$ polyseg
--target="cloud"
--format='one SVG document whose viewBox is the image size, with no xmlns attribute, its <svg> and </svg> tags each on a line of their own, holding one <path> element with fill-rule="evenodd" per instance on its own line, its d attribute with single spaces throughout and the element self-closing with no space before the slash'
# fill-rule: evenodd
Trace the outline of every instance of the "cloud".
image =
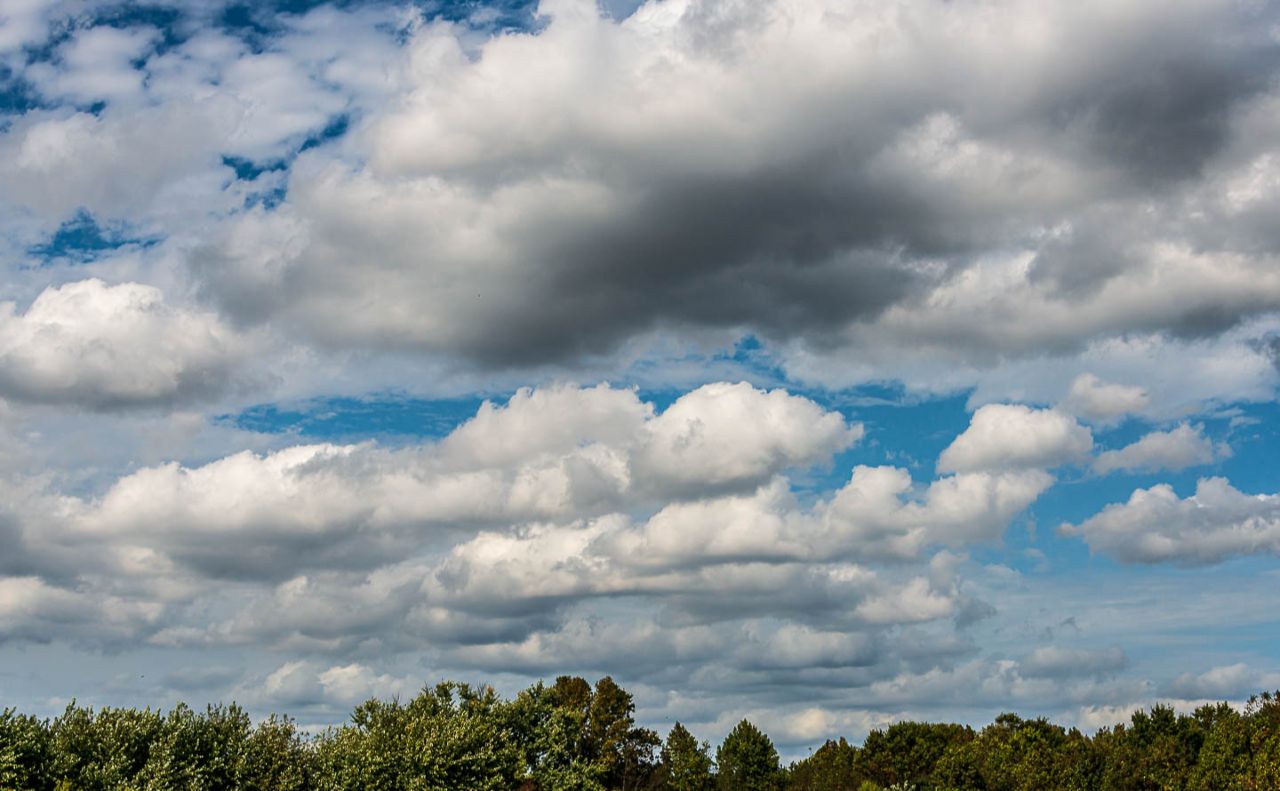
<svg viewBox="0 0 1280 791">
<path fill-rule="evenodd" d="M 1280 672 L 1262 672 L 1241 662 L 1229 665 L 1218 666 L 1200 674 L 1188 672 L 1180 674 L 1163 688 L 1162 694 L 1187 700 L 1213 699 L 1218 700 L 1238 700 L 1261 691 L 1280 686 Z"/>
<path fill-rule="evenodd" d="M 39 643 L 61 640 L 75 644 L 118 647 L 132 644 L 138 636 L 150 630 L 164 612 L 161 604 L 52 586 L 38 577 L 26 576 L 0 577 L 0 644 L 12 641 L 27 641 Z"/>
<path fill-rule="evenodd" d="M 1111 676 L 1128 666 L 1129 661 L 1122 649 L 1115 647 L 1097 650 L 1079 649 L 1068 649 L 1052 646 L 1041 646 L 1019 662 L 1020 672 L 1027 677 L 1058 679 L 1080 677 Z"/>
<path fill-rule="evenodd" d="M 97 278 L 48 287 L 20 314 L 14 302 L 0 302 L 0 395 L 14 400 L 48 404 L 68 404 L 101 410 L 163 405 L 211 399 L 236 386 L 237 368 L 252 348 L 246 338 L 222 324 L 214 314 L 184 309 L 168 304 L 159 289 L 138 283 L 106 284 Z"/>
<path fill-rule="evenodd" d="M 1279 65 L 1252 12 L 1217 2 L 1159 15 L 1134 2 L 1113 12 L 1094 5 L 1007 3 L 995 7 L 908 5 L 893 12 L 778 0 L 749 13 L 712 13 L 702 2 L 647 4 L 621 23 L 602 19 L 590 3 L 548 3 L 542 30 L 498 35 L 472 48 L 460 29 L 441 22 L 422 25 L 407 44 L 397 99 L 364 116 L 342 155 L 310 152 L 290 171 L 289 198 L 278 210 L 243 215 L 191 261 L 207 296 L 243 320 L 276 322 L 323 346 L 417 351 L 486 366 L 521 368 L 612 353 L 624 342 L 651 332 L 752 331 L 782 349 L 789 371 L 837 379 L 868 365 L 870 378 L 904 360 L 931 359 L 990 367 L 1005 359 L 1077 353 L 1091 342 L 1135 334 L 1203 338 L 1280 307 L 1273 245 L 1238 245 L 1216 232 L 1254 209 L 1221 200 L 1224 182 L 1265 163 L 1265 132 L 1250 114 L 1270 99 L 1268 78 Z M 251 238 L 288 238 L 285 253 L 264 258 Z M 1080 39 L 1097 40 L 1100 57 L 1082 61 L 1073 46 Z M 1008 36 L 990 38 L 993 15 Z"/>
<path fill-rule="evenodd" d="M 377 673 L 366 666 L 358 663 L 331 666 L 327 668 L 305 661 L 291 661 L 283 664 L 260 680 L 258 684 L 240 689 L 239 699 L 276 706 L 296 707 L 323 704 L 342 706 L 352 706 L 373 697 L 386 698 L 416 692 L 416 685 L 405 679 Z"/>
<path fill-rule="evenodd" d="M 1072 381 L 1070 388 L 1061 405 L 1064 410 L 1096 422 L 1112 421 L 1124 415 L 1144 410 L 1150 403 L 1150 398 L 1144 389 L 1140 387 L 1105 383 L 1092 373 L 1084 373 Z"/>
<path fill-rule="evenodd" d="M 132 65 L 146 58 L 160 37 L 160 31 L 151 27 L 118 28 L 105 26 L 97 26 L 76 32 L 57 48 L 54 55 L 57 66 L 47 61 L 34 63 L 25 70 L 25 75 L 47 97 L 85 105 L 98 101 L 125 101 L 135 98 L 143 92 L 144 74 Z"/>
<path fill-rule="evenodd" d="M 785 467 L 801 461 L 827 458 L 857 442 L 863 435 L 862 425 L 847 425 L 838 413 L 826 411 L 814 402 L 794 397 L 779 389 L 763 395 L 746 383 L 708 385 L 684 396 L 649 424 L 645 445 L 640 454 L 638 469 L 660 481 L 665 489 L 676 489 L 686 480 L 728 486 L 762 482 Z"/>
<path fill-rule="evenodd" d="M 1273 495 L 1248 495 L 1236 489 L 1224 478 L 1203 478 L 1197 484 L 1196 493 L 1186 498 L 1179 498 L 1171 486 L 1164 484 L 1134 491 L 1127 502 L 1109 505 L 1099 513 L 1076 525 L 1064 524 L 1060 529 L 1065 535 L 1081 536 L 1092 551 L 1109 554 L 1126 563 L 1154 563 L 1169 562 L 1185 565 L 1213 564 L 1235 556 L 1280 553 L 1280 497 Z"/>
<path fill-rule="evenodd" d="M 979 408 L 974 414 L 969 427 L 944 450 L 938 460 L 938 469 L 945 472 L 1053 467 L 1080 459 L 1092 449 L 1092 433 L 1067 414 L 1053 410 L 1039 410 L 1016 404 L 991 404 Z"/>
<path fill-rule="evenodd" d="M 81 639 L 94 645 L 122 639 L 182 651 L 223 646 L 284 653 L 300 664 L 277 669 L 268 702 L 311 707 L 346 698 L 323 673 L 359 663 L 377 678 L 389 672 L 374 663 L 423 649 L 448 665 L 524 675 L 578 667 L 660 680 L 705 669 L 731 652 L 733 668 L 803 687 L 814 673 L 846 674 L 864 684 L 899 660 L 882 635 L 905 627 L 947 630 L 991 610 L 960 578 L 961 557 L 936 548 L 998 541 L 1011 520 L 1053 482 L 1043 470 L 959 473 L 918 488 L 904 469 L 856 466 L 844 487 L 814 495 L 790 483 L 785 473 L 825 463 L 861 436 L 861 427 L 799 395 L 717 383 L 689 391 L 661 412 L 630 389 L 560 385 L 519 391 L 503 405 L 488 404 L 440 441 L 402 446 L 315 444 L 235 453 L 205 463 L 144 466 L 113 480 L 96 495 L 73 495 L 30 481 L 1 524 L 20 550 L 0 572 L 28 575 L 29 613 L 74 604 L 86 613 L 42 633 L 39 617 L 4 624 L 8 640 Z M 102 601 L 133 615 L 107 633 L 88 625 Z M 914 662 L 927 662 L 935 643 L 912 637 Z M 942 639 L 935 650 L 954 654 L 957 643 Z M 763 652 L 743 648 L 742 634 Z M 683 470 L 676 482 L 666 464 Z"/>
<path fill-rule="evenodd" d="M 888 467 L 873 468 L 857 466 L 847 485 L 836 492 L 822 514 L 834 542 L 870 557 L 916 557 L 924 547 L 940 544 L 954 546 L 970 543 L 998 540 L 1013 517 L 1023 510 L 1053 483 L 1052 477 L 1040 470 L 993 473 L 967 473 L 940 478 L 931 483 L 920 500 L 902 502 L 911 487 L 911 476 L 904 470 Z"/>
<path fill-rule="evenodd" d="M 92 24 L 100 9 L 91 4 L 74 9 L 35 9 L 20 16 L 31 24 L 23 37 L 63 30 L 45 52 L 14 68 L 37 108 L 13 115 L 0 133 L 0 200 L 15 210 L 16 222 L 36 218 L 48 230 L 82 210 L 162 236 L 202 238 L 212 221 L 237 211 L 284 184 L 278 173 L 241 181 L 223 157 L 276 170 L 324 130 L 387 92 L 389 63 L 401 58 L 393 39 L 400 11 L 374 3 L 342 13 L 326 7 L 304 14 L 282 16 L 274 35 L 253 45 L 211 23 L 221 10 L 187 7 L 175 8 L 176 20 L 162 31 L 150 24 Z M 119 9 L 108 9 L 107 17 L 120 17 Z"/>
<path fill-rule="evenodd" d="M 1215 443 L 1203 434 L 1203 426 L 1184 423 L 1169 431 L 1149 433 L 1137 441 L 1121 449 L 1100 453 L 1093 463 L 1094 470 L 1102 474 L 1118 470 L 1144 470 L 1148 471 L 1167 470 L 1177 471 L 1193 466 L 1209 464 L 1232 455 L 1229 446 Z"/>
<path fill-rule="evenodd" d="M 655 507 L 675 498 L 704 498 L 724 491 L 749 491 L 787 469 L 808 467 L 826 460 L 861 436 L 861 428 L 801 397 L 739 385 L 712 384 L 683 395 L 659 415 L 631 390 L 561 386 L 542 391 L 520 391 L 502 408 L 488 404 L 440 443 L 393 450 L 372 445 L 301 445 L 260 454 L 244 451 L 192 468 L 173 463 L 139 469 L 115 481 L 100 497 L 63 506 L 80 539 L 158 548 L 180 562 L 216 577 L 288 577 L 305 568 L 360 568 L 385 562 L 411 546 L 488 527 L 506 527 L 544 520 L 567 522 L 631 508 Z"/>
</svg>

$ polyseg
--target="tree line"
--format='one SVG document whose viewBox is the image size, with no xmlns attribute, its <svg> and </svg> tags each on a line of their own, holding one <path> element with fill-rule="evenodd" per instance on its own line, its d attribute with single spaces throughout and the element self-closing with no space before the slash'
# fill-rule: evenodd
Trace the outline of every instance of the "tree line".
<svg viewBox="0 0 1280 791">
<path fill-rule="evenodd" d="M 745 719 L 714 750 L 677 722 L 663 741 L 654 731 L 635 725 L 633 696 L 606 676 L 592 685 L 582 678 L 562 676 L 549 686 L 539 682 L 507 700 L 490 688 L 445 681 L 405 702 L 372 699 L 356 707 L 346 725 L 308 735 L 290 718 L 274 716 L 256 723 L 236 704 L 210 706 L 200 713 L 181 703 L 167 712 L 129 708 L 93 709 L 72 704 L 58 717 L 44 720 L 9 708 L 0 713 L 0 788 L 27 791 L 178 791 L 262 790 L 267 791 L 794 791 L 1043 791 L 1263 791 L 1280 789 L 1280 693 L 1255 696 L 1241 711 L 1224 703 L 1203 706 L 1188 715 L 1160 705 L 1090 736 L 1049 722 L 1005 713 L 978 731 L 967 725 L 902 722 L 871 732 L 860 747 L 841 739 L 827 742 L 805 759 L 784 767 L 769 736 Z"/>
</svg>

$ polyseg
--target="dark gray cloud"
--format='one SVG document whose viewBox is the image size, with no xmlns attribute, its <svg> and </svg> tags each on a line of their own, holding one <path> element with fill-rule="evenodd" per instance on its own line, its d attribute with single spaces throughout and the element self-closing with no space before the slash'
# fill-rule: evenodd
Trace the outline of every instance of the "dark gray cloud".
<svg viewBox="0 0 1280 791">
<path fill-rule="evenodd" d="M 745 330 L 822 350 L 925 342 L 942 353 L 971 359 L 1070 351 L 1093 339 L 1138 332 L 1211 335 L 1280 305 L 1280 288 L 1270 283 L 1246 296 L 1218 289 L 1211 261 L 1241 252 L 1198 236 L 1196 207 L 1221 195 L 1223 181 L 1259 133 L 1242 120 L 1258 102 L 1270 100 L 1280 62 L 1268 31 L 1274 8 L 1205 4 L 1164 15 L 1133 4 L 1112 17 L 1093 7 L 1052 6 L 1045 40 L 1019 38 L 1033 11 L 1014 2 L 992 10 L 1008 40 L 989 39 L 990 19 L 963 5 L 905 11 L 911 26 L 867 10 L 821 18 L 781 0 L 756 14 L 727 13 L 699 1 L 661 20 L 643 10 L 621 25 L 597 28 L 560 9 L 544 31 L 517 44 L 500 37 L 481 46 L 479 60 L 450 62 L 406 78 L 405 101 L 370 117 L 351 135 L 369 163 L 352 167 L 317 155 L 295 169 L 287 203 L 278 213 L 249 218 L 192 260 L 206 296 L 245 321 L 281 321 L 323 345 L 425 350 L 487 366 L 518 368 L 608 353 L 637 335 L 708 328 Z M 1011 314 L 1000 338 L 965 325 L 974 313 L 929 315 L 956 290 L 988 284 L 981 297 L 988 311 Z M 1174 277 L 1202 295 L 1190 304 L 1124 304 L 1151 279 Z M 1096 317 L 1073 325 L 1038 322 L 1035 301 Z M 1023 254 L 1033 260 L 1027 277 L 994 276 L 998 261 Z M 411 52 L 454 46 L 449 33 L 434 29 L 409 42 Z M 1262 271 L 1275 248 L 1255 249 L 1231 262 L 1241 272 Z M 865 27 L 894 48 L 848 51 Z M 1202 254 L 1195 268 L 1178 267 L 1168 251 L 1185 248 Z M 1244 222 L 1239 206 L 1213 209 L 1223 222 Z M 546 60 L 575 64 L 567 73 L 547 69 Z M 620 46 L 634 37 L 646 41 L 643 53 Z M 244 241 L 277 243 L 267 255 Z M 793 15 L 791 35 L 777 20 Z"/>
</svg>

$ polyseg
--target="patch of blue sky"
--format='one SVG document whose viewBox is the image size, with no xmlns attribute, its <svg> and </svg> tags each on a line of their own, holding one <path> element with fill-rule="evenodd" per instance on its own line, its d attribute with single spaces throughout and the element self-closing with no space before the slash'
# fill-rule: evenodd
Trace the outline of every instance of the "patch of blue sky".
<svg viewBox="0 0 1280 791">
<path fill-rule="evenodd" d="M 158 243 L 158 239 L 134 234 L 126 225 L 117 223 L 102 225 L 89 213 L 82 209 L 61 225 L 49 239 L 28 249 L 28 254 L 46 263 L 54 261 L 68 261 L 76 263 L 89 263 L 106 253 L 125 247 L 134 246 L 144 247 Z"/>
<path fill-rule="evenodd" d="M 331 118 L 324 127 L 306 138 L 299 148 L 299 152 L 306 151 L 342 137 L 347 133 L 351 124 L 351 117 L 346 114 L 340 114 Z"/>
<path fill-rule="evenodd" d="M 244 181 L 253 181 L 263 174 L 286 170 L 289 164 L 286 160 L 280 159 L 268 161 L 255 161 L 241 157 L 226 155 L 222 156 L 222 163 L 233 170 L 237 179 Z"/>
<path fill-rule="evenodd" d="M 217 422 L 250 431 L 274 434 L 291 434 L 310 441 L 348 442 L 375 439 L 387 444 L 442 437 L 474 415 L 485 398 L 479 395 L 445 399 L 424 399 L 393 394 L 379 394 L 361 398 L 319 398 L 293 403 L 271 403 L 252 406 L 238 413 L 219 416 Z M 497 403 L 506 403 L 507 397 L 491 397 Z"/>
<path fill-rule="evenodd" d="M 290 153 L 284 156 L 260 160 L 226 154 L 222 156 L 223 165 L 232 168 L 238 180 L 253 181 L 265 173 L 287 170 L 296 156 L 300 153 L 320 146 L 340 138 L 346 134 L 351 124 L 351 118 L 346 112 L 330 117 L 324 126 L 307 135 Z"/>
<path fill-rule="evenodd" d="M 184 17 L 181 10 L 169 4 L 121 3 L 98 8 L 94 11 L 90 25 L 104 25 L 118 28 L 149 27 L 159 31 L 160 36 L 152 52 L 163 52 L 179 45 L 188 39 L 195 30 Z"/>
<path fill-rule="evenodd" d="M 8 66 L 0 65 L 0 124 L 4 124 L 3 116 L 21 115 L 27 112 L 41 107 L 41 98 L 30 83 Z"/>
<path fill-rule="evenodd" d="M 538 5 L 537 0 L 419 0 L 416 4 L 427 19 L 442 19 L 453 22 L 465 23 L 473 27 L 497 32 L 512 30 L 537 30 L 540 24 L 534 13 Z"/>
<path fill-rule="evenodd" d="M 390 0 L 278 0 L 260 1 L 249 2 L 232 2 L 224 6 L 212 21 L 220 29 L 245 41 L 250 47 L 260 51 L 268 47 L 273 37 L 282 31 L 289 17 L 303 15 L 322 6 L 349 9 L 364 6 L 401 5 Z M 418 0 L 414 4 L 426 19 L 439 19 L 466 24 L 474 28 L 493 31 L 537 29 L 537 21 L 534 16 L 538 0 Z M 619 0 L 620 5 L 626 5 L 630 0 Z"/>
</svg>

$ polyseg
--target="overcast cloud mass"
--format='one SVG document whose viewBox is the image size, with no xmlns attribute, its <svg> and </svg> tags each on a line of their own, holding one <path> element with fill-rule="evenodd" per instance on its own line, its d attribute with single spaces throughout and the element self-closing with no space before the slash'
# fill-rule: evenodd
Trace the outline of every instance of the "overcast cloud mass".
<svg viewBox="0 0 1280 791">
<path fill-rule="evenodd" d="M 1156 700 L 1241 699 L 1280 680 L 1275 601 L 1280 540 L 1280 8 L 1275 2 L 1084 0 L 648 0 L 463 3 L 14 0 L 0 7 L 0 702 L 51 714 L 73 696 L 90 705 L 238 700 L 256 714 L 285 710 L 312 726 L 342 721 L 352 703 L 453 677 L 513 689 L 558 673 L 610 674 L 636 694 L 640 720 L 662 731 L 677 718 L 714 743 L 743 715 L 753 718 L 791 754 L 904 717 L 984 721 L 1006 709 L 1096 728 Z"/>
</svg>

